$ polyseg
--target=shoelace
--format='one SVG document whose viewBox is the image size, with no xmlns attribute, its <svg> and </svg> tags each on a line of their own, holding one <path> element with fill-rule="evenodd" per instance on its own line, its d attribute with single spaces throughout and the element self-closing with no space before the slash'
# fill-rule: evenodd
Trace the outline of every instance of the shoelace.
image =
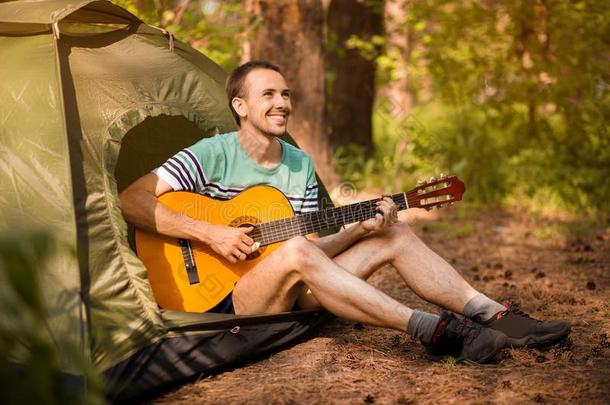
<svg viewBox="0 0 610 405">
<path fill-rule="evenodd" d="M 532 317 L 529 314 L 516 307 L 511 306 L 509 302 L 504 302 L 503 304 L 506 308 L 506 310 L 502 311 L 497 315 L 497 319 L 499 319 L 504 316 L 511 312 L 516 315 L 521 316 L 536 322 L 538 323 L 542 322 Z"/>
<path fill-rule="evenodd" d="M 528 314 L 517 308 L 515 309 L 511 309 L 511 310 L 515 315 L 519 315 L 531 320 L 538 323 L 542 322 L 532 317 Z"/>
<path fill-rule="evenodd" d="M 457 319 L 455 319 L 447 325 L 446 329 L 448 334 L 452 334 L 457 337 L 463 337 L 466 343 L 470 343 L 479 335 L 481 327 L 475 325 L 471 326 Z"/>
</svg>

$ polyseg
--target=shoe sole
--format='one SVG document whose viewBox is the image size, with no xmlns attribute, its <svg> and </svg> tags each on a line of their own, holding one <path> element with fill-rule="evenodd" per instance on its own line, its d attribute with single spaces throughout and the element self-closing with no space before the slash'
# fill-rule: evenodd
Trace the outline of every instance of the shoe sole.
<svg viewBox="0 0 610 405">
<path fill-rule="evenodd" d="M 499 333 L 496 339 L 495 344 L 495 350 L 486 356 L 475 361 L 467 357 L 460 357 L 462 356 L 455 357 L 448 354 L 434 354 L 426 351 L 426 357 L 431 360 L 435 361 L 439 361 L 444 360 L 450 357 L 454 357 L 458 363 L 466 362 L 464 363 L 484 364 L 489 362 L 495 358 L 500 351 L 504 348 L 508 346 L 508 339 L 503 333 Z"/>
<path fill-rule="evenodd" d="M 528 348 L 542 348 L 550 346 L 555 344 L 567 338 L 571 332 L 571 328 L 567 328 L 566 330 L 558 334 L 549 334 L 537 337 L 533 336 L 526 336 L 522 338 L 511 338 L 507 336 L 506 345 L 515 348 L 525 347 Z"/>
</svg>

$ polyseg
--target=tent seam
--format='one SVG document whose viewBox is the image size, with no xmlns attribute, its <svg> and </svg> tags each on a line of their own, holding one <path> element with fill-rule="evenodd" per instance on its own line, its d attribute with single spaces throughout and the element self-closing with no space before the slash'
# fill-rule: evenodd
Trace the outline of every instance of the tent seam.
<svg viewBox="0 0 610 405">
<path fill-rule="evenodd" d="M 84 358 L 90 360 L 92 352 L 90 335 L 91 329 L 91 320 L 89 316 L 90 312 L 89 303 L 84 299 L 83 290 L 83 282 L 81 262 L 77 259 L 76 263 L 78 270 L 79 281 L 78 286 L 79 314 L 79 319 L 80 331 L 79 335 L 80 341 L 80 348 Z M 70 144 L 67 140 L 69 138 L 68 131 L 68 126 L 66 116 L 65 96 L 63 84 L 62 71 L 62 66 L 60 58 L 59 38 L 53 34 L 52 39 L 55 52 L 55 62 L 59 96 L 61 107 L 61 117 L 63 124 L 64 135 L 66 140 L 65 148 L 68 156 L 71 160 Z M 75 246 L 76 251 L 79 245 L 79 238 L 77 212 L 76 206 L 73 205 L 73 209 Z M 69 192 L 73 199 L 75 191 L 73 182 L 74 180 L 73 172 L 70 165 L 66 165 L 66 171 L 70 180 L 69 185 L 70 190 Z M 83 328 L 83 317 L 86 328 Z M 85 378 L 85 391 L 87 382 Z"/>
<path fill-rule="evenodd" d="M 190 119 L 188 113 L 195 115 L 199 118 L 201 116 L 186 104 L 166 102 L 145 102 L 147 103 L 134 104 L 131 106 L 123 109 L 111 123 L 106 126 L 103 132 L 109 134 L 111 128 L 119 126 L 116 124 L 121 121 L 127 113 L 134 111 L 139 113 L 144 112 L 145 118 L 157 116 L 149 113 L 146 109 L 146 107 L 160 107 L 160 109 L 168 111 L 175 110 L 190 121 L 194 123 L 201 130 L 205 131 L 208 129 L 200 123 L 204 121 L 203 119 L 194 121 Z M 142 119 L 138 124 L 142 122 Z"/>
</svg>

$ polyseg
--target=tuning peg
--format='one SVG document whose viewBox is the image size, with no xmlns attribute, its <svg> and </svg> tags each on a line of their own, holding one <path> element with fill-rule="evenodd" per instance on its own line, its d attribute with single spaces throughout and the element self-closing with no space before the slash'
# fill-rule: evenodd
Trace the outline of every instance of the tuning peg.
<svg viewBox="0 0 610 405">
<path fill-rule="evenodd" d="M 417 181 L 417 185 L 421 185 L 425 183 L 426 182 L 422 179 L 418 179 Z"/>
<path fill-rule="evenodd" d="M 442 172 L 439 176 L 439 180 L 440 178 L 441 180 L 446 178 L 447 176 L 443 173 Z"/>
<path fill-rule="evenodd" d="M 436 178 L 434 177 L 430 177 L 429 181 L 428 182 L 429 184 L 434 182 L 435 180 L 436 182 Z"/>
</svg>

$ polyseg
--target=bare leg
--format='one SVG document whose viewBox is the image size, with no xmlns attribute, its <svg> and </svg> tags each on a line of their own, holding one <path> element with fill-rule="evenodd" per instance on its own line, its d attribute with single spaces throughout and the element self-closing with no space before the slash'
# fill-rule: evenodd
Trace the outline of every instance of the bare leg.
<svg viewBox="0 0 610 405">
<path fill-rule="evenodd" d="M 419 296 L 427 301 L 461 314 L 466 303 L 479 292 L 468 284 L 458 272 L 443 259 L 423 243 L 411 230 L 405 223 L 397 223 L 391 227 L 369 235 L 333 259 L 337 265 L 348 270 L 359 278 L 366 280 L 378 269 L 388 263 L 394 266 L 410 288 Z M 301 296 L 299 302 L 303 307 L 315 307 L 316 303 L 312 296 L 304 292 Z"/>
<path fill-rule="evenodd" d="M 291 310 L 294 304 L 306 285 L 317 302 L 332 313 L 342 318 L 373 325 L 382 326 L 404 331 L 411 315 L 411 310 L 344 269 L 330 259 L 318 247 L 301 236 L 288 241 L 238 281 L 233 294 L 235 309 L 237 314 L 273 313 Z"/>
</svg>

